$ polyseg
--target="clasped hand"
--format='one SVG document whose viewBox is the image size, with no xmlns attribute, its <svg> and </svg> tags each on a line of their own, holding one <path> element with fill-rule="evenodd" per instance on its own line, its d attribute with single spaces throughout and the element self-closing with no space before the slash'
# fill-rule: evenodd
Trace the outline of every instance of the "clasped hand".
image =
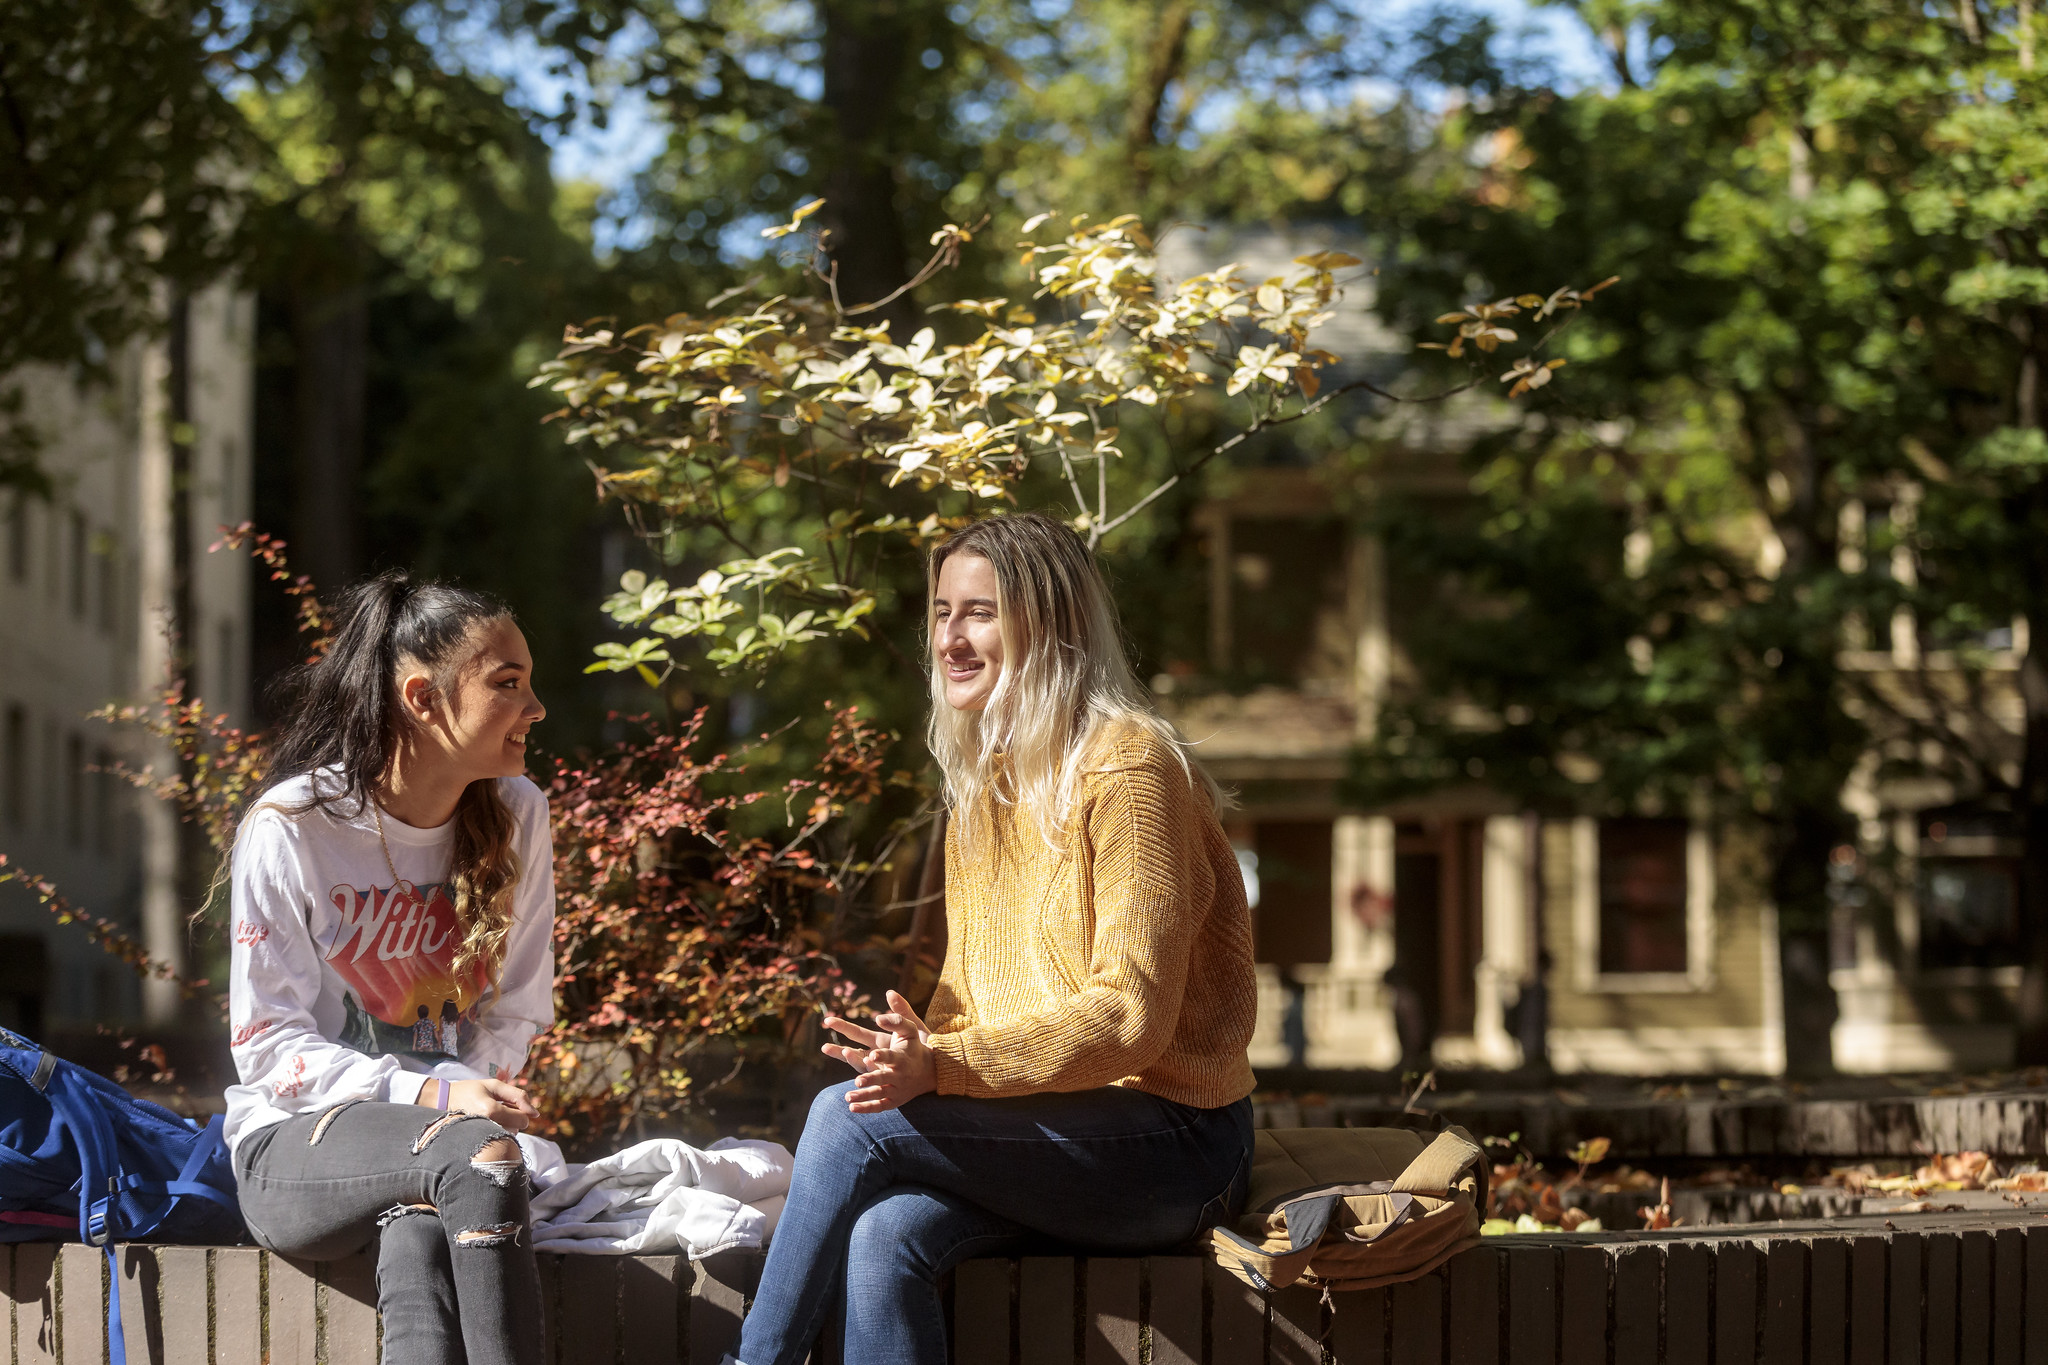
<svg viewBox="0 0 2048 1365">
<path fill-rule="evenodd" d="M 447 1108 L 485 1118 L 514 1133 L 524 1131 L 539 1114 L 524 1089 L 513 1082 L 509 1072 L 500 1069 L 495 1077 L 489 1079 L 457 1080 L 450 1084 Z M 437 1097 L 436 1080 L 430 1076 L 422 1082 L 415 1103 L 432 1108 Z"/>
<path fill-rule="evenodd" d="M 874 1029 L 864 1028 L 838 1016 L 826 1016 L 824 1027 L 851 1041 L 855 1046 L 827 1042 L 821 1051 L 852 1066 L 862 1077 L 848 1096 L 849 1110 L 858 1113 L 881 1112 L 898 1107 L 917 1096 L 937 1089 L 937 1069 L 928 1028 L 899 993 L 887 991 L 889 1010 L 874 1016 Z"/>
</svg>

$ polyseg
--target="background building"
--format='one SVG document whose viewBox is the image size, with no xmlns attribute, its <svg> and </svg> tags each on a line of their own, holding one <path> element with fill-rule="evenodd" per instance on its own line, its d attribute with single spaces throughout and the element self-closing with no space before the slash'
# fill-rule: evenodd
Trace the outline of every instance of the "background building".
<svg viewBox="0 0 2048 1365">
<path fill-rule="evenodd" d="M 1538 1045 L 1557 1070 L 1634 1074 L 1781 1072 L 1788 1066 L 1780 936 L 1769 890 L 1763 821 L 1717 813 L 1703 793 L 1694 809 L 1523 810 L 1477 773 L 1388 807 L 1362 809 L 1342 792 L 1355 747 L 1372 736 L 1388 697 L 1421 685 L 1402 647 L 1408 615 L 1429 599 L 1416 566 L 1392 561 L 1363 512 L 1384 495 L 1449 513 L 1474 497 L 1460 457 L 1475 437 L 1516 419 L 1506 405 L 1482 398 L 1378 416 L 1353 428 L 1373 458 L 1345 470 L 1276 447 L 1265 464 L 1220 479 L 1192 521 L 1206 573 L 1207 661 L 1201 671 L 1153 680 L 1209 768 L 1240 800 L 1231 829 L 1255 904 L 1262 1007 L 1254 1063 L 1322 1068 L 1517 1068 Z M 2016 686 L 2025 623 L 1969 641 L 1936 639 L 1906 612 L 1844 637 L 1839 663 L 1871 697 L 1873 746 L 1843 797 L 1860 821 L 1855 844 L 1834 850 L 1830 981 L 1837 995 L 1832 1056 L 1845 1072 L 1985 1068 L 2011 1064 L 2022 961 L 2018 830 L 2006 807 L 1974 798 L 1970 772 L 1995 769 L 2016 783 L 2023 718 Z M 1294 256 L 1345 242 L 1302 231 L 1186 234 L 1162 244 L 1162 263 L 1181 276 L 1237 260 L 1248 279 L 1283 273 Z M 1841 568 L 1909 583 L 1924 570 L 1907 548 L 1863 552 L 1902 538 L 1862 531 L 1912 516 L 1914 489 L 1889 486 L 1851 503 Z M 1396 342 L 1372 317 L 1369 281 L 1352 287 L 1322 341 L 1364 373 L 1398 374 Z M 1499 723 L 1473 707 L 1472 727 Z"/>
<path fill-rule="evenodd" d="M 152 700 L 166 678 L 170 655 L 166 630 L 185 574 L 191 614 L 188 648 L 195 692 L 238 723 L 248 716 L 249 568 L 241 554 L 207 554 L 220 529 L 248 518 L 251 475 L 253 297 L 220 286 L 175 307 L 166 335 L 130 343 L 111 359 L 111 382 L 84 381 L 52 368 L 17 375 L 27 401 L 22 416 L 42 440 L 40 463 L 54 485 L 50 498 L 0 491 L 0 854 L 56 882 L 75 904 L 137 932 L 160 957 L 181 953 L 180 824 L 165 804 L 145 798 L 109 768 L 164 763 L 147 736 L 91 718 L 100 706 Z M 0 887 L 0 1023 L 38 1035 L 147 1017 L 161 1022 L 177 1012 L 177 995 L 155 982 L 148 988 L 74 929 L 60 926 L 18 886 Z"/>
<path fill-rule="evenodd" d="M 1631 1073 L 1780 1071 L 1784 1063 L 1774 926 L 1766 903 L 1743 886 L 1741 838 L 1687 815 L 1555 818 L 1517 809 L 1478 780 L 1389 808 L 1359 812 L 1339 795 L 1351 751 L 1401 672 L 1399 575 L 1374 540 L 1339 521 L 1316 471 L 1274 469 L 1246 479 L 1242 494 L 1211 502 L 1201 514 L 1211 562 L 1212 646 L 1219 675 L 1260 667 L 1274 676 L 1248 693 L 1219 692 L 1180 704 L 1175 715 L 1219 780 L 1237 791 L 1241 805 L 1231 831 L 1256 882 L 1262 1009 L 1255 1064 L 1287 1063 L 1286 1017 L 1299 1010 L 1307 1065 L 1320 1068 L 1420 1066 L 1511 1068 L 1523 1062 L 1521 1006 L 1530 984 L 1543 975 L 1548 990 L 1547 1050 L 1557 1069 Z"/>
</svg>

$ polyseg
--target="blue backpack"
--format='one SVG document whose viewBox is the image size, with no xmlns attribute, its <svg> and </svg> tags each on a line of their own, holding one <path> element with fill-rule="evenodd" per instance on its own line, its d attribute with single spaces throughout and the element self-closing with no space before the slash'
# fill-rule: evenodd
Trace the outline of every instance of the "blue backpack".
<svg viewBox="0 0 2048 1365">
<path fill-rule="evenodd" d="M 187 1243 L 234 1243 L 246 1237 L 219 1115 L 202 1125 L 133 1096 L 113 1082 L 56 1057 L 22 1036 L 0 1027 L 0 1243 L 73 1239 L 104 1247 L 113 1266 L 113 1242 L 149 1239 Z M 110 1358 L 117 1363 L 127 1359 L 119 1315 L 119 1294 L 109 1295 Z"/>
</svg>

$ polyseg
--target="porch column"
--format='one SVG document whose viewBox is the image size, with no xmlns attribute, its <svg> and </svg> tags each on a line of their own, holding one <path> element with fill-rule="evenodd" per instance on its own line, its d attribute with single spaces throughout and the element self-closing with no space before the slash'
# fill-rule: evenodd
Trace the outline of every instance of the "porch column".
<svg viewBox="0 0 2048 1365">
<path fill-rule="evenodd" d="M 1506 1069 L 1521 1064 L 1521 1047 L 1507 1027 L 1505 1010 L 1510 1000 L 1518 997 L 1529 967 L 1528 927 L 1531 850 L 1528 822 L 1517 816 L 1496 816 L 1485 820 L 1481 864 L 1481 956 L 1475 971 L 1474 1042 L 1483 1065 Z"/>
<path fill-rule="evenodd" d="M 1325 1006 L 1310 1019 L 1310 1062 L 1312 1066 L 1390 1069 L 1399 1063 L 1399 1048 L 1391 1005 L 1382 980 L 1393 958 L 1394 825 L 1387 817 L 1346 815 L 1334 821 L 1332 845 L 1332 956 L 1322 1000 Z"/>
</svg>

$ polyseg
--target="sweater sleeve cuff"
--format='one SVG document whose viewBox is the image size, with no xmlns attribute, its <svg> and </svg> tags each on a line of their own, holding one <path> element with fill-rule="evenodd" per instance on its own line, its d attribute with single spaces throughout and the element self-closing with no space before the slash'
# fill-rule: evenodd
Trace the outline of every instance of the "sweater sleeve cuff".
<svg viewBox="0 0 2048 1365">
<path fill-rule="evenodd" d="M 936 1093 L 943 1095 L 965 1095 L 969 1094 L 970 1071 L 960 1053 L 964 1052 L 964 1041 L 956 1034 L 932 1035 L 930 1046 L 934 1054 L 937 1072 Z"/>
<path fill-rule="evenodd" d="M 403 1104 L 415 1104 L 424 1086 L 431 1076 L 399 1068 L 385 1078 L 383 1099 L 390 1103 Z"/>
</svg>

